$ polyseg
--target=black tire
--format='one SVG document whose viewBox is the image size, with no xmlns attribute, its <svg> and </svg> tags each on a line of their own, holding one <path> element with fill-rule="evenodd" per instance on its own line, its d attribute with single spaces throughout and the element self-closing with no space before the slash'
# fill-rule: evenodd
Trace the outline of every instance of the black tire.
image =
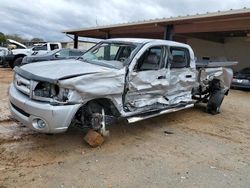
<svg viewBox="0 0 250 188">
<path fill-rule="evenodd" d="M 220 108 L 224 98 L 224 94 L 225 96 L 224 92 L 223 92 L 219 90 L 215 90 L 211 95 L 208 102 L 207 107 L 207 112 L 212 114 L 215 115 L 220 113 Z"/>
<path fill-rule="evenodd" d="M 21 65 L 23 57 L 19 57 L 15 59 L 13 64 L 13 68 L 16 66 L 20 67 L 19 66 Z"/>
<path fill-rule="evenodd" d="M 9 67 L 13 69 L 14 67 L 13 63 L 15 62 L 12 61 L 7 63 L 9 64 Z"/>
</svg>

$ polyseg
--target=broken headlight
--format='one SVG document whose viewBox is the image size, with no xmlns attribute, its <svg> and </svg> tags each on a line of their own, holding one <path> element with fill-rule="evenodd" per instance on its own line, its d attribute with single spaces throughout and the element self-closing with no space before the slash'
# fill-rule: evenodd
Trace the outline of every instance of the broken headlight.
<svg viewBox="0 0 250 188">
<path fill-rule="evenodd" d="M 60 88 L 59 93 L 54 99 L 57 101 L 62 102 L 67 102 L 69 99 L 69 89 L 65 88 Z"/>
<path fill-rule="evenodd" d="M 60 87 L 56 84 L 53 84 L 45 82 L 39 82 L 35 87 L 35 88 L 33 92 L 33 99 L 49 102 L 52 104 L 56 105 L 73 104 L 77 104 L 82 102 L 82 98 L 80 94 L 77 91 L 66 88 Z"/>
<path fill-rule="evenodd" d="M 53 102 L 55 101 L 62 102 L 66 102 L 68 101 L 69 89 L 65 88 L 60 88 L 58 85 L 49 83 L 47 82 L 39 82 L 36 86 L 34 90 L 34 93 L 33 98 L 38 100 L 45 101 Z"/>
<path fill-rule="evenodd" d="M 52 98 L 58 95 L 59 91 L 59 87 L 57 85 L 48 83 L 46 82 L 39 82 L 36 86 L 34 91 L 34 95 L 37 97 L 50 98 Z"/>
</svg>

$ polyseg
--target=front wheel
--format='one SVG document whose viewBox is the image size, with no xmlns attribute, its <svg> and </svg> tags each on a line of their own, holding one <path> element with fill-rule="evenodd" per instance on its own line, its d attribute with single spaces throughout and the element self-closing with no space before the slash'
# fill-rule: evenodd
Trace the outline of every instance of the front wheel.
<svg viewBox="0 0 250 188">
<path fill-rule="evenodd" d="M 16 66 L 20 66 L 22 62 L 23 57 L 20 57 L 16 58 L 13 64 L 13 68 Z"/>
<path fill-rule="evenodd" d="M 220 113 L 220 108 L 224 98 L 224 94 L 225 96 L 224 92 L 223 92 L 219 90 L 215 90 L 211 95 L 208 102 L 207 107 L 207 112 L 212 114 L 214 115 Z"/>
</svg>

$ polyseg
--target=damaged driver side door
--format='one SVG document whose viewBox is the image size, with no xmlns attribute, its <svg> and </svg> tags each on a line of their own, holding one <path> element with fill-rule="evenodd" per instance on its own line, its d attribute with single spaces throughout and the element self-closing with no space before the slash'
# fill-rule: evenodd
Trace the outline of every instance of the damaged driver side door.
<svg viewBox="0 0 250 188">
<path fill-rule="evenodd" d="M 127 78 L 125 100 L 124 106 L 126 110 L 131 112 L 134 111 L 141 111 L 158 109 L 164 105 L 168 105 L 168 100 L 163 96 L 166 96 L 167 87 L 169 86 L 168 69 L 166 69 L 166 65 L 168 57 L 168 53 L 167 46 L 155 45 L 157 46 L 151 46 L 146 49 L 140 56 L 136 58 L 134 64 L 128 74 Z"/>
</svg>

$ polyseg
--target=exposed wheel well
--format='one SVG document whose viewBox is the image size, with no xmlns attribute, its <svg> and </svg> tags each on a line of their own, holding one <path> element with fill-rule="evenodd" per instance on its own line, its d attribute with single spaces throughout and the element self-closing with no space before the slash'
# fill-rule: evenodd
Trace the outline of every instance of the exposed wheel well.
<svg viewBox="0 0 250 188">
<path fill-rule="evenodd" d="M 98 99 L 94 99 L 89 101 L 85 104 L 79 108 L 76 114 L 74 119 L 77 124 L 81 124 L 84 128 L 86 126 L 88 127 L 91 123 L 91 119 L 93 114 L 101 114 L 102 109 L 104 109 L 105 113 L 105 115 L 111 116 L 116 118 L 120 117 L 120 113 L 117 109 L 116 107 L 110 99 L 104 98 L 100 98 Z"/>
<path fill-rule="evenodd" d="M 15 54 L 14 61 L 18 58 L 20 57 L 24 57 L 28 55 L 22 54 L 17 54 L 16 56 Z"/>
<path fill-rule="evenodd" d="M 98 99 L 94 99 L 89 101 L 84 105 L 86 106 L 93 105 L 91 104 L 96 104 L 102 108 L 104 108 L 106 114 L 108 115 L 117 116 L 117 117 L 120 116 L 120 112 L 118 111 L 116 107 L 110 99 L 104 98 L 100 98 Z"/>
</svg>

